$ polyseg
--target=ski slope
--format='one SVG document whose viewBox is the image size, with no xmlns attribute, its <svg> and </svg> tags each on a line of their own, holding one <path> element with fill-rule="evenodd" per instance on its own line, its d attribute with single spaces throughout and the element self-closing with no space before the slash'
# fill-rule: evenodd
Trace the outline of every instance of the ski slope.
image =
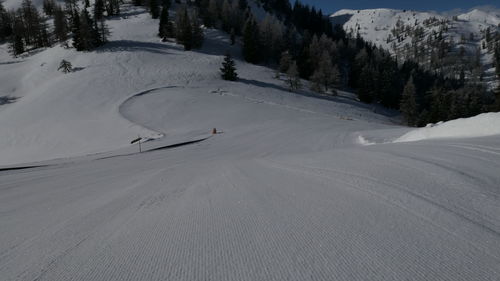
<svg viewBox="0 0 500 281">
<path fill-rule="evenodd" d="M 199 143 L 177 148 L 99 159 L 74 158 L 71 162 L 56 162 L 49 166 L 24 170 L 0 172 L 0 280 L 435 280 L 494 280 L 499 276 L 500 244 L 499 198 L 500 136 L 469 139 L 381 144 L 363 146 L 354 142 L 359 134 L 386 136 L 408 130 L 377 123 L 344 120 L 334 116 L 224 94 L 164 89 L 130 100 L 122 109 L 127 117 L 151 128 L 182 134 L 188 130 L 194 134 L 207 126 L 217 127 L 224 132 Z"/>
<path fill-rule="evenodd" d="M 126 16 L 110 22 L 113 34 L 111 43 L 94 53 L 79 53 L 56 47 L 17 60 L 7 68 L 0 63 L 1 91 L 19 99 L 12 103 L 0 106 L 0 158 L 4 169 L 0 169 L 0 280 L 228 280 L 500 280 L 500 135 L 462 135 L 444 139 L 427 139 L 411 142 L 392 142 L 412 130 L 394 124 L 394 118 L 379 109 L 357 103 L 348 92 L 334 98 L 314 96 L 306 90 L 296 93 L 287 92 L 282 81 L 273 79 L 273 70 L 236 61 L 241 81 L 228 83 L 219 79 L 217 71 L 228 42 L 227 35 L 208 29 L 205 48 L 197 52 L 183 52 L 177 44 L 154 42 L 155 24 L 143 10 L 130 7 Z M 66 75 L 54 71 L 61 58 L 67 58 L 83 70 Z M 139 154 L 129 143 L 138 134 L 155 140 L 144 143 L 145 150 L 163 148 Z M 176 147 L 166 146 L 195 140 L 203 141 Z M 5 168 L 21 166 L 38 166 L 14 171 Z M 210 136 L 211 128 L 216 128 L 222 133 Z M 372 142 L 370 146 L 359 143 L 360 138 Z M 472 127 L 483 124 L 481 120 L 467 125 Z M 497 122 L 497 115 L 484 122 Z M 20 83 L 11 77 L 23 77 Z"/>
</svg>

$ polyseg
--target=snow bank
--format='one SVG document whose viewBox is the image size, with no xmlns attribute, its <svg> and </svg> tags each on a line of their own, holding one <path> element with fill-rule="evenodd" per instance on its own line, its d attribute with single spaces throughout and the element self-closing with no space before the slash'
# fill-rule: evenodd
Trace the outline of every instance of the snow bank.
<svg viewBox="0 0 500 281">
<path fill-rule="evenodd" d="M 484 114 L 481 114 L 477 116 L 469 118 L 458 119 L 446 122 L 433 126 L 429 126 L 411 131 L 395 140 L 394 142 L 406 142 L 423 140 L 427 139 L 450 138 L 462 138 L 479 137 L 495 135 L 500 135 L 500 113 L 488 113 Z"/>
</svg>

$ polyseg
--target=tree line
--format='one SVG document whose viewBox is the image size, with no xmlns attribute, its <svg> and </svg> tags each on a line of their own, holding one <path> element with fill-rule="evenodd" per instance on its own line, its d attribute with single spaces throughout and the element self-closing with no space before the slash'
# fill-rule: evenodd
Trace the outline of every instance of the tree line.
<svg viewBox="0 0 500 281">
<path fill-rule="evenodd" d="M 428 123 L 448 120 L 461 117 L 467 117 L 493 110 L 500 110 L 500 96 L 496 96 L 485 88 L 480 80 L 464 79 L 464 75 L 449 76 L 442 72 L 431 71 L 410 60 L 399 61 L 388 52 L 365 41 L 357 34 L 346 34 L 339 25 L 332 27 L 327 17 L 322 17 L 322 12 L 296 1 L 293 6 L 285 0 L 261 0 L 263 7 L 268 8 L 272 15 L 259 22 L 248 11 L 243 29 L 243 55 L 248 62 L 257 63 L 277 64 L 281 72 L 286 72 L 288 81 L 293 77 L 288 72 L 288 68 L 293 65 L 301 78 L 310 80 L 312 89 L 324 93 L 335 94 L 334 88 L 347 88 L 356 92 L 360 101 L 367 103 L 377 103 L 387 107 L 401 110 L 406 124 L 414 126 L 423 126 Z M 444 40 L 437 33 L 436 42 L 443 44 Z M 445 47 L 438 45 L 436 52 Z M 496 71 L 500 69 L 498 59 Z"/>
<path fill-rule="evenodd" d="M 39 11 L 33 4 L 31 0 L 23 0 L 20 7 L 16 10 L 7 12 L 0 1 L 0 41 L 8 40 L 10 50 L 13 56 L 17 56 L 29 50 L 51 46 L 55 43 L 62 43 L 68 47 L 68 40 L 72 38 L 71 45 L 79 51 L 88 51 L 100 46 L 107 42 L 109 31 L 105 22 L 105 16 L 110 16 L 120 14 L 120 0 L 95 0 L 92 8 L 88 0 L 65 0 L 63 7 L 53 0 L 44 0 L 43 5 L 43 12 Z M 52 20 L 52 25 L 49 24 L 49 20 Z"/>
<path fill-rule="evenodd" d="M 153 19 L 159 19 L 158 35 L 163 41 L 167 41 L 170 38 L 175 38 L 177 43 L 182 44 L 185 50 L 188 50 L 201 48 L 204 40 L 204 34 L 202 28 L 200 18 L 199 9 L 195 9 L 186 4 L 181 4 L 179 0 L 175 2 L 178 4 L 175 18 L 172 20 L 170 16 L 170 11 L 172 4 L 171 0 L 133 0 L 133 4 L 136 6 L 144 6 L 148 8 Z"/>
</svg>

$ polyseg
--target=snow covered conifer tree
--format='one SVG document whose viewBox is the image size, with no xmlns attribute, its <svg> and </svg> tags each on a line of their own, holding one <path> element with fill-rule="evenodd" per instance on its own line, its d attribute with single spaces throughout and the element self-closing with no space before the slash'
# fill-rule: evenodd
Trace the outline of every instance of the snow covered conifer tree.
<svg viewBox="0 0 500 281">
<path fill-rule="evenodd" d="M 70 62 L 63 59 L 60 64 L 58 70 L 60 70 L 64 73 L 66 74 L 70 72 L 72 72 L 73 68 L 72 69 L 72 64 Z"/>
<path fill-rule="evenodd" d="M 227 52 L 225 56 L 224 60 L 222 64 L 222 68 L 220 69 L 221 73 L 221 76 L 224 80 L 235 81 L 238 79 L 238 75 L 236 71 L 235 63 L 231 56 L 229 52 Z"/>
</svg>

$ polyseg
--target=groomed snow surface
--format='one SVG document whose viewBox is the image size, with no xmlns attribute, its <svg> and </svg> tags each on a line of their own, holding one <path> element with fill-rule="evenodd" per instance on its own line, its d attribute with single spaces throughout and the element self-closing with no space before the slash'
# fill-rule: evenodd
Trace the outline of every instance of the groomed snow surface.
<svg viewBox="0 0 500 281">
<path fill-rule="evenodd" d="M 411 129 L 395 126 L 390 117 L 376 113 L 382 111 L 358 103 L 346 92 L 335 98 L 311 96 L 310 92 L 290 93 L 269 69 L 237 61 L 240 82 L 220 81 L 217 72 L 229 41 L 226 35 L 208 29 L 205 48 L 197 52 L 184 52 L 177 44 L 157 42 L 155 38 L 156 25 L 143 10 L 129 7 L 124 17 L 111 20 L 112 42 L 95 52 L 81 53 L 57 47 L 15 60 L 4 55 L 0 64 L 1 94 L 19 98 L 15 102 L 0 106 L 0 160 L 7 168 L 19 163 L 42 166 L 19 170 L 0 170 L 0 280 L 120 280 L 208 280 L 221 281 L 244 280 L 500 280 L 500 138 L 499 134 L 471 138 L 471 129 L 498 121 L 498 114 L 482 115 L 472 119 L 449 122 L 427 129 L 440 136 L 461 126 L 461 134 L 446 138 L 393 143 Z M 66 76 L 55 69 L 63 57 L 82 69 Z M 139 135 L 156 140 L 143 143 L 144 149 L 165 148 L 139 154 L 136 146 L 128 143 Z M 168 148 L 164 146 L 203 139 L 198 143 Z M 215 127 L 222 132 L 213 136 L 208 133 Z"/>
</svg>

